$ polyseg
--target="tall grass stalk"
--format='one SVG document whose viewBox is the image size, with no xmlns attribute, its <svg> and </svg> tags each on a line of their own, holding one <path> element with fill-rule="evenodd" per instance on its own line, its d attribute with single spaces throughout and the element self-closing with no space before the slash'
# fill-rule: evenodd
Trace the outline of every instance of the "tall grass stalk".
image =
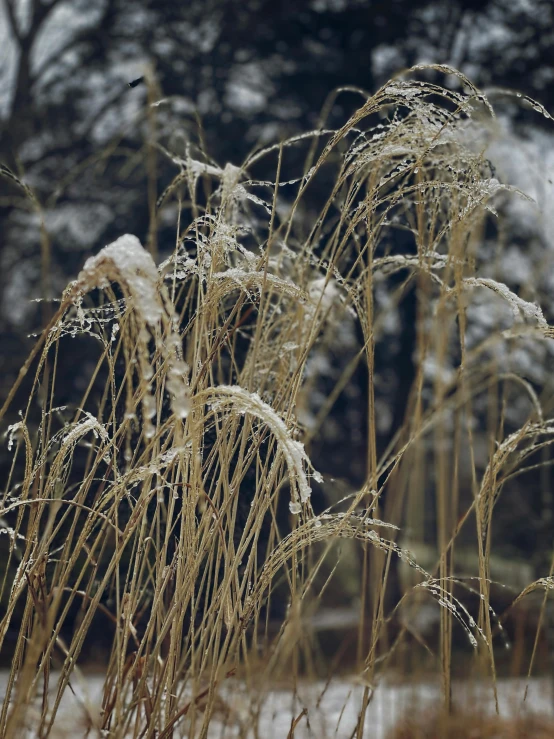
<svg viewBox="0 0 554 739">
<path fill-rule="evenodd" d="M 83 730 L 116 737 L 206 736 L 215 719 L 237 726 L 232 695 L 246 694 L 251 708 L 243 733 L 254 729 L 260 702 L 278 679 L 309 670 L 315 655 L 305 615 L 316 609 L 335 573 L 337 542 L 351 539 L 361 551 L 359 593 L 362 606 L 355 670 L 366 685 L 355 736 L 364 736 L 365 714 L 380 673 L 410 633 L 404 628 L 390 643 L 388 585 L 399 560 L 413 571 L 412 583 L 393 612 L 411 600 L 435 599 L 441 607 L 438 671 L 442 676 L 445 706 L 450 704 L 453 624 L 461 624 L 487 675 L 495 678 L 494 620 L 489 591 L 493 514 L 505 482 L 554 440 L 554 421 L 545 419 L 531 384 L 498 367 L 496 348 L 554 336 L 539 307 L 477 272 L 484 230 L 511 189 L 495 180 L 483 148 L 474 144 L 494 128 L 494 112 L 487 98 L 454 69 L 417 67 L 368 96 L 360 90 L 361 106 L 339 130 L 320 129 L 255 153 L 241 166 L 218 167 L 187 152 L 182 158 L 168 152 L 180 172 L 158 200 L 158 208 L 178 206 L 175 252 L 158 267 L 136 237 L 125 235 L 90 259 L 65 293 L 1 413 L 11 413 L 32 369 L 28 401 L 6 432 L 14 456 L 0 511 L 9 540 L 1 594 L 0 642 L 17 633 L 0 722 L 0 736 L 18 737 L 26 728 L 42 737 L 55 735 L 62 698 L 79 683 L 87 641 L 102 625 L 112 635 L 100 712 L 83 702 Z M 365 486 L 340 500 L 311 464 L 310 447 L 359 362 L 367 366 L 367 474 Z M 415 377 L 403 425 L 385 451 L 377 449 L 376 348 L 389 315 L 413 285 L 417 293 Z M 317 370 L 314 356 L 330 351 L 347 322 L 357 321 L 363 338 L 358 353 L 306 429 L 299 420 L 299 409 L 310 409 Z M 58 363 L 72 361 L 71 343 L 77 340 L 98 347 L 81 400 L 69 407 L 59 407 Z M 510 310 L 512 327 L 494 327 L 477 345 L 466 346 L 467 309 L 478 291 L 488 291 Z M 421 535 L 430 489 L 435 497 L 438 556 L 435 570 L 425 570 L 397 540 L 399 527 Z M 472 614 L 456 594 L 456 541 L 472 526 L 479 568 L 474 584 L 482 606 Z M 529 417 L 517 431 L 504 433 L 502 393 L 507 384 L 529 399 Z M 475 457 L 475 404 L 487 399 L 490 448 L 483 471 Z M 460 93 L 420 80 L 431 70 L 458 76 Z M 288 157 L 309 145 L 305 171 L 289 178 Z M 275 162 L 276 180 L 260 182 L 252 174 L 262 160 Z M 272 597 L 286 600 L 279 630 L 271 631 Z M 329 508 L 313 509 L 311 492 L 314 480 L 328 497 Z M 375 301 L 376 288 L 385 284 L 391 293 L 388 310 Z M 522 592 L 553 587 L 551 573 Z M 447 372 L 452 356 L 458 356 L 455 372 Z M 469 500 L 460 491 L 469 481 Z M 148 200 L 154 216 L 151 180 Z"/>
</svg>

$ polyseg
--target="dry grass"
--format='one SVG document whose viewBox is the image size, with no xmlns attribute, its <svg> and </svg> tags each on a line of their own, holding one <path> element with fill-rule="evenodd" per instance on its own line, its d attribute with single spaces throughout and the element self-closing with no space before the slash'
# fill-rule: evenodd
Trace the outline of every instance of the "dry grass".
<svg viewBox="0 0 554 739">
<path fill-rule="evenodd" d="M 546 419 L 532 385 L 499 367 L 497 347 L 544 341 L 554 336 L 540 309 L 490 277 L 478 277 L 479 247 L 496 202 L 510 190 L 497 182 L 475 140 L 494 120 L 491 105 L 464 77 L 460 94 L 409 77 L 396 79 L 371 96 L 339 131 L 319 131 L 254 154 L 241 168 L 172 157 L 180 172 L 157 205 L 179 204 L 174 255 L 158 267 L 135 237 L 123 237 L 90 260 L 64 294 L 55 316 L 41 336 L 1 414 L 10 409 L 27 371 L 35 371 L 26 407 L 7 433 L 15 455 L 0 510 L 10 542 L 2 586 L 0 644 L 11 630 L 18 634 L 0 721 L 0 735 L 16 738 L 27 724 L 42 738 L 53 734 L 60 702 L 78 672 L 90 630 L 102 620 L 113 633 L 100 716 L 88 715 L 88 730 L 115 737 L 206 736 L 211 719 L 222 710 L 221 686 L 240 682 L 252 695 L 252 727 L 256 721 L 256 700 L 286 673 L 294 679 L 312 658 L 302 614 L 317 607 L 333 574 L 338 542 L 348 538 L 362 549 L 359 595 L 366 618 L 359 627 L 357 671 L 369 687 L 409 634 L 405 629 L 390 646 L 384 627 L 390 615 L 385 598 L 392 561 L 398 557 L 412 568 L 416 579 L 402 602 L 421 594 L 441 604 L 438 668 L 449 707 L 453 623 L 461 624 L 484 670 L 494 681 L 493 614 L 489 604 L 491 531 L 494 509 L 506 481 L 554 441 L 554 422 Z M 368 365 L 368 468 L 366 485 L 322 512 L 313 512 L 311 481 L 321 481 L 304 446 L 321 427 L 352 372 L 350 365 L 320 409 L 310 433 L 298 423 L 298 409 L 310 409 L 314 381 L 313 356 L 327 352 L 347 321 L 359 321 L 364 341 L 356 360 Z M 375 301 L 375 290 L 401 273 L 390 298 L 393 307 L 414 282 L 417 290 L 417 371 L 404 426 L 384 454 L 377 454 L 375 395 L 375 349 L 388 314 Z M 439 556 L 434 571 L 425 571 L 395 539 L 404 514 L 422 507 L 432 464 Z M 99 349 L 86 391 L 74 406 L 58 408 L 57 368 L 77 335 Z M 461 530 L 471 528 L 480 570 L 472 584 L 480 599 L 479 612 L 471 614 L 454 592 L 455 546 Z M 493 326 L 486 339 L 467 347 L 467 307 L 480 290 L 507 306 L 510 326 Z M 505 432 L 503 393 L 506 386 L 528 400 L 528 417 L 516 431 Z M 269 639 L 267 605 L 276 582 L 288 606 L 278 635 Z M 487 407 L 490 454 L 482 471 L 476 461 L 475 416 Z M 285 185 L 288 151 L 309 145 L 304 175 Z M 256 182 L 249 175 L 263 157 L 277 162 L 275 182 Z M 311 184 L 320 179 L 329 192 L 317 209 L 309 197 Z M 371 690 L 366 687 L 356 735 L 361 737 Z M 440 372 L 456 351 L 460 357 L 455 373 Z M 527 589 L 552 589 L 551 572 Z M 410 251 L 400 252 L 398 233 L 409 234 Z M 437 369 L 432 377 L 425 373 L 430 361 Z M 463 500 L 464 479 L 471 498 Z"/>
<path fill-rule="evenodd" d="M 522 718 L 508 719 L 503 719 L 498 716 L 483 716 L 454 711 L 447 715 L 440 713 L 424 716 L 413 716 L 400 721 L 398 726 L 389 734 L 388 739 L 546 739 L 554 734 L 554 721 L 550 718 L 528 715 Z"/>
</svg>

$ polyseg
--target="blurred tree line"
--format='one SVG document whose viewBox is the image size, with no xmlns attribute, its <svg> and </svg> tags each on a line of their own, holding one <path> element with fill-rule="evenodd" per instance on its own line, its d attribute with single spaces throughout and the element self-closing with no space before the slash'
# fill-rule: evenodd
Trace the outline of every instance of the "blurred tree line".
<svg viewBox="0 0 554 739">
<path fill-rule="evenodd" d="M 316 127 L 328 93 L 338 86 L 354 86 L 372 92 L 391 75 L 418 62 L 442 62 L 462 70 L 479 86 L 512 87 L 554 109 L 554 10 L 550 0 L 322 0 L 193 0 L 183 3 L 160 0 L 97 0 L 1 0 L 0 157 L 3 167 L 0 183 L 0 281 L 1 395 L 3 400 L 31 344 L 26 334 L 40 329 L 47 315 L 31 298 L 58 296 L 89 256 L 123 232 L 133 232 L 162 258 L 175 247 L 175 217 L 159 217 L 156 234 L 149 232 L 154 199 L 176 174 L 175 167 L 149 144 L 155 139 L 179 155 L 190 145 L 219 164 L 240 164 L 252 149 Z M 379 441 L 383 449 L 404 420 L 414 371 L 416 297 L 412 291 L 405 294 L 378 355 Z M 360 399 L 364 371 L 363 367 L 337 406 L 336 413 L 314 452 L 323 469 L 359 485 L 365 477 L 365 405 Z M 519 268 L 508 272 L 505 282 L 519 289 L 526 263 L 553 246 L 542 232 L 522 230 L 515 241 Z M 523 107 L 506 105 L 503 109 L 520 141 L 538 140 L 552 147 L 552 134 Z M 341 123 L 360 99 L 344 95 L 331 110 L 328 125 Z M 65 390 L 69 399 L 80 379 L 74 365 L 68 363 Z M 329 383 L 340 373 L 340 356 L 332 357 Z M 151 86 L 127 84 L 146 74 L 153 80 Z M 548 319 L 554 318 L 554 300 L 542 305 Z M 257 170 L 254 176 L 271 179 L 274 172 Z M 303 163 L 291 159 L 287 164 L 292 172 Z M 538 386 L 549 378 L 531 378 Z M 147 102 L 166 101 L 152 109 Z"/>
</svg>

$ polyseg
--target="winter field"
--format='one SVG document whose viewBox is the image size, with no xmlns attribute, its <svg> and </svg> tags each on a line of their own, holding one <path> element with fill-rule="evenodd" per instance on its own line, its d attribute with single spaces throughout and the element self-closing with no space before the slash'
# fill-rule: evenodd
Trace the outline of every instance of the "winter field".
<svg viewBox="0 0 554 739">
<path fill-rule="evenodd" d="M 360 106 L 339 129 L 326 129 L 326 107 L 318 129 L 254 152 L 242 166 L 214 164 L 198 145 L 177 156 L 160 140 L 156 150 L 175 165 L 175 177 L 151 203 L 151 239 L 143 244 L 132 232 L 122 235 L 90 258 L 45 314 L 49 318 L 0 413 L 11 462 L 0 507 L 2 542 L 0 646 L 3 659 L 1 737 L 107 736 L 112 737 L 321 737 L 502 736 L 548 736 L 551 726 L 534 724 L 529 714 L 552 716 L 552 658 L 554 626 L 548 596 L 554 590 L 550 477 L 554 431 L 551 372 L 554 333 L 540 302 L 547 264 L 537 264 L 535 285 L 508 286 L 502 277 L 512 245 L 508 227 L 511 201 L 530 203 L 530 196 L 501 178 L 489 156 L 498 136 L 494 102 L 454 68 L 422 64 L 391 80 L 371 96 L 355 89 Z M 401 366 L 394 384 L 380 366 L 397 339 L 399 316 L 409 323 L 415 348 L 404 361 L 413 366 L 413 382 L 405 388 Z M 331 611 L 339 622 L 352 618 L 348 660 L 313 634 Z M 175 224 L 175 250 L 156 260 L 155 227 L 164 219 Z M 57 376 L 68 362 L 80 378 L 80 397 L 72 397 Z M 388 437 L 382 428 L 393 428 L 389 399 L 400 394 L 406 400 L 397 426 Z M 401 728 L 409 718 L 436 723 L 428 734 Z M 344 478 L 326 473 L 326 454 L 340 457 Z M 274 164 L 273 180 L 255 178 L 261 160 Z M 99 675 L 87 673 L 97 651 L 106 664 Z M 339 410 L 350 402 L 359 421 L 346 423 Z M 349 467 L 364 470 L 360 487 L 348 483 Z M 520 555 L 529 539 L 538 544 L 533 562 Z M 521 102 L 551 121 L 549 113 L 528 97 Z M 443 75 L 458 82 L 447 88 L 429 80 Z M 497 712 L 511 724 L 483 726 Z M 9 173 L 32 201 L 29 187 Z M 540 528 L 529 527 L 538 507 Z M 514 656 L 506 670 L 506 644 Z"/>
</svg>

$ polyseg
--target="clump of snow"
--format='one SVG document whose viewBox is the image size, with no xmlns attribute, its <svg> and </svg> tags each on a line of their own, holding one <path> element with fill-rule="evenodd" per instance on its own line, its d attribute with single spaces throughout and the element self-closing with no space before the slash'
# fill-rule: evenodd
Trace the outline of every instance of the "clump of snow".
<svg viewBox="0 0 554 739">
<path fill-rule="evenodd" d="M 171 367 L 167 375 L 166 384 L 167 390 L 171 393 L 172 397 L 171 407 L 177 417 L 183 419 L 187 417 L 190 410 L 190 399 L 188 383 L 188 378 L 190 370 L 189 366 L 183 360 L 176 360 Z"/>
<path fill-rule="evenodd" d="M 145 250 L 136 236 L 129 234 L 125 234 L 101 250 L 99 254 L 87 260 L 77 279 L 77 288 L 81 290 L 90 290 L 97 287 L 105 287 L 108 281 L 114 281 L 123 282 L 130 292 L 134 300 L 136 310 L 150 326 L 155 326 L 161 317 L 163 309 L 157 288 L 158 272 L 155 264 L 150 254 Z"/>
<path fill-rule="evenodd" d="M 217 409 L 226 405 L 231 405 L 240 412 L 253 414 L 267 424 L 275 436 L 283 453 L 288 468 L 291 485 L 291 492 L 292 500 L 290 509 L 293 514 L 299 513 L 301 508 L 300 503 L 305 502 L 310 498 L 311 492 L 304 466 L 311 467 L 310 461 L 305 451 L 302 443 L 291 438 L 291 433 L 283 420 L 272 407 L 263 401 L 257 393 L 252 393 L 239 386 L 230 386 L 220 385 L 207 391 L 217 397 L 212 403 L 212 408 Z M 319 483 L 322 479 L 321 475 L 315 471 L 311 474 Z"/>
<path fill-rule="evenodd" d="M 91 413 L 84 411 L 85 416 L 84 420 L 74 425 L 72 429 L 63 437 L 62 444 L 62 449 L 75 444 L 79 439 L 90 431 L 94 433 L 95 436 L 100 436 L 104 442 L 109 442 L 109 436 L 104 426 Z"/>
<path fill-rule="evenodd" d="M 159 272 L 151 256 L 135 235 L 126 234 L 102 249 L 99 254 L 87 260 L 73 287 L 74 303 L 79 308 L 83 293 L 95 288 L 106 288 L 110 282 L 118 282 L 131 300 L 134 309 L 143 323 L 136 337 L 139 347 L 137 358 L 142 378 L 149 386 L 154 376 L 154 372 L 148 347 L 151 335 L 159 342 L 162 318 L 173 319 L 171 308 L 166 310 L 163 301 L 163 288 L 159 283 Z M 190 405 L 188 379 L 189 368 L 181 358 L 180 341 L 175 329 L 175 320 L 169 320 L 169 333 L 160 344 L 161 353 L 168 358 L 169 368 L 166 381 L 166 387 L 172 398 L 172 409 L 177 417 L 183 419 L 188 415 Z M 152 438 L 155 433 L 153 421 L 158 411 L 158 403 L 155 395 L 148 387 L 144 393 L 142 401 L 146 438 Z"/>
<path fill-rule="evenodd" d="M 486 278 L 464 278 L 464 284 L 471 287 L 480 286 L 486 287 L 503 297 L 509 304 L 516 322 L 521 322 L 522 316 L 536 322 L 540 328 L 544 330 L 548 329 L 548 324 L 544 317 L 541 309 L 538 305 L 524 300 L 511 291 L 506 285 L 495 280 Z"/>
<path fill-rule="evenodd" d="M 21 421 L 14 424 L 8 426 L 5 436 L 7 436 L 8 440 L 7 446 L 9 451 L 11 451 L 14 445 L 14 441 L 18 438 L 19 434 L 24 427 L 24 423 Z"/>
</svg>

